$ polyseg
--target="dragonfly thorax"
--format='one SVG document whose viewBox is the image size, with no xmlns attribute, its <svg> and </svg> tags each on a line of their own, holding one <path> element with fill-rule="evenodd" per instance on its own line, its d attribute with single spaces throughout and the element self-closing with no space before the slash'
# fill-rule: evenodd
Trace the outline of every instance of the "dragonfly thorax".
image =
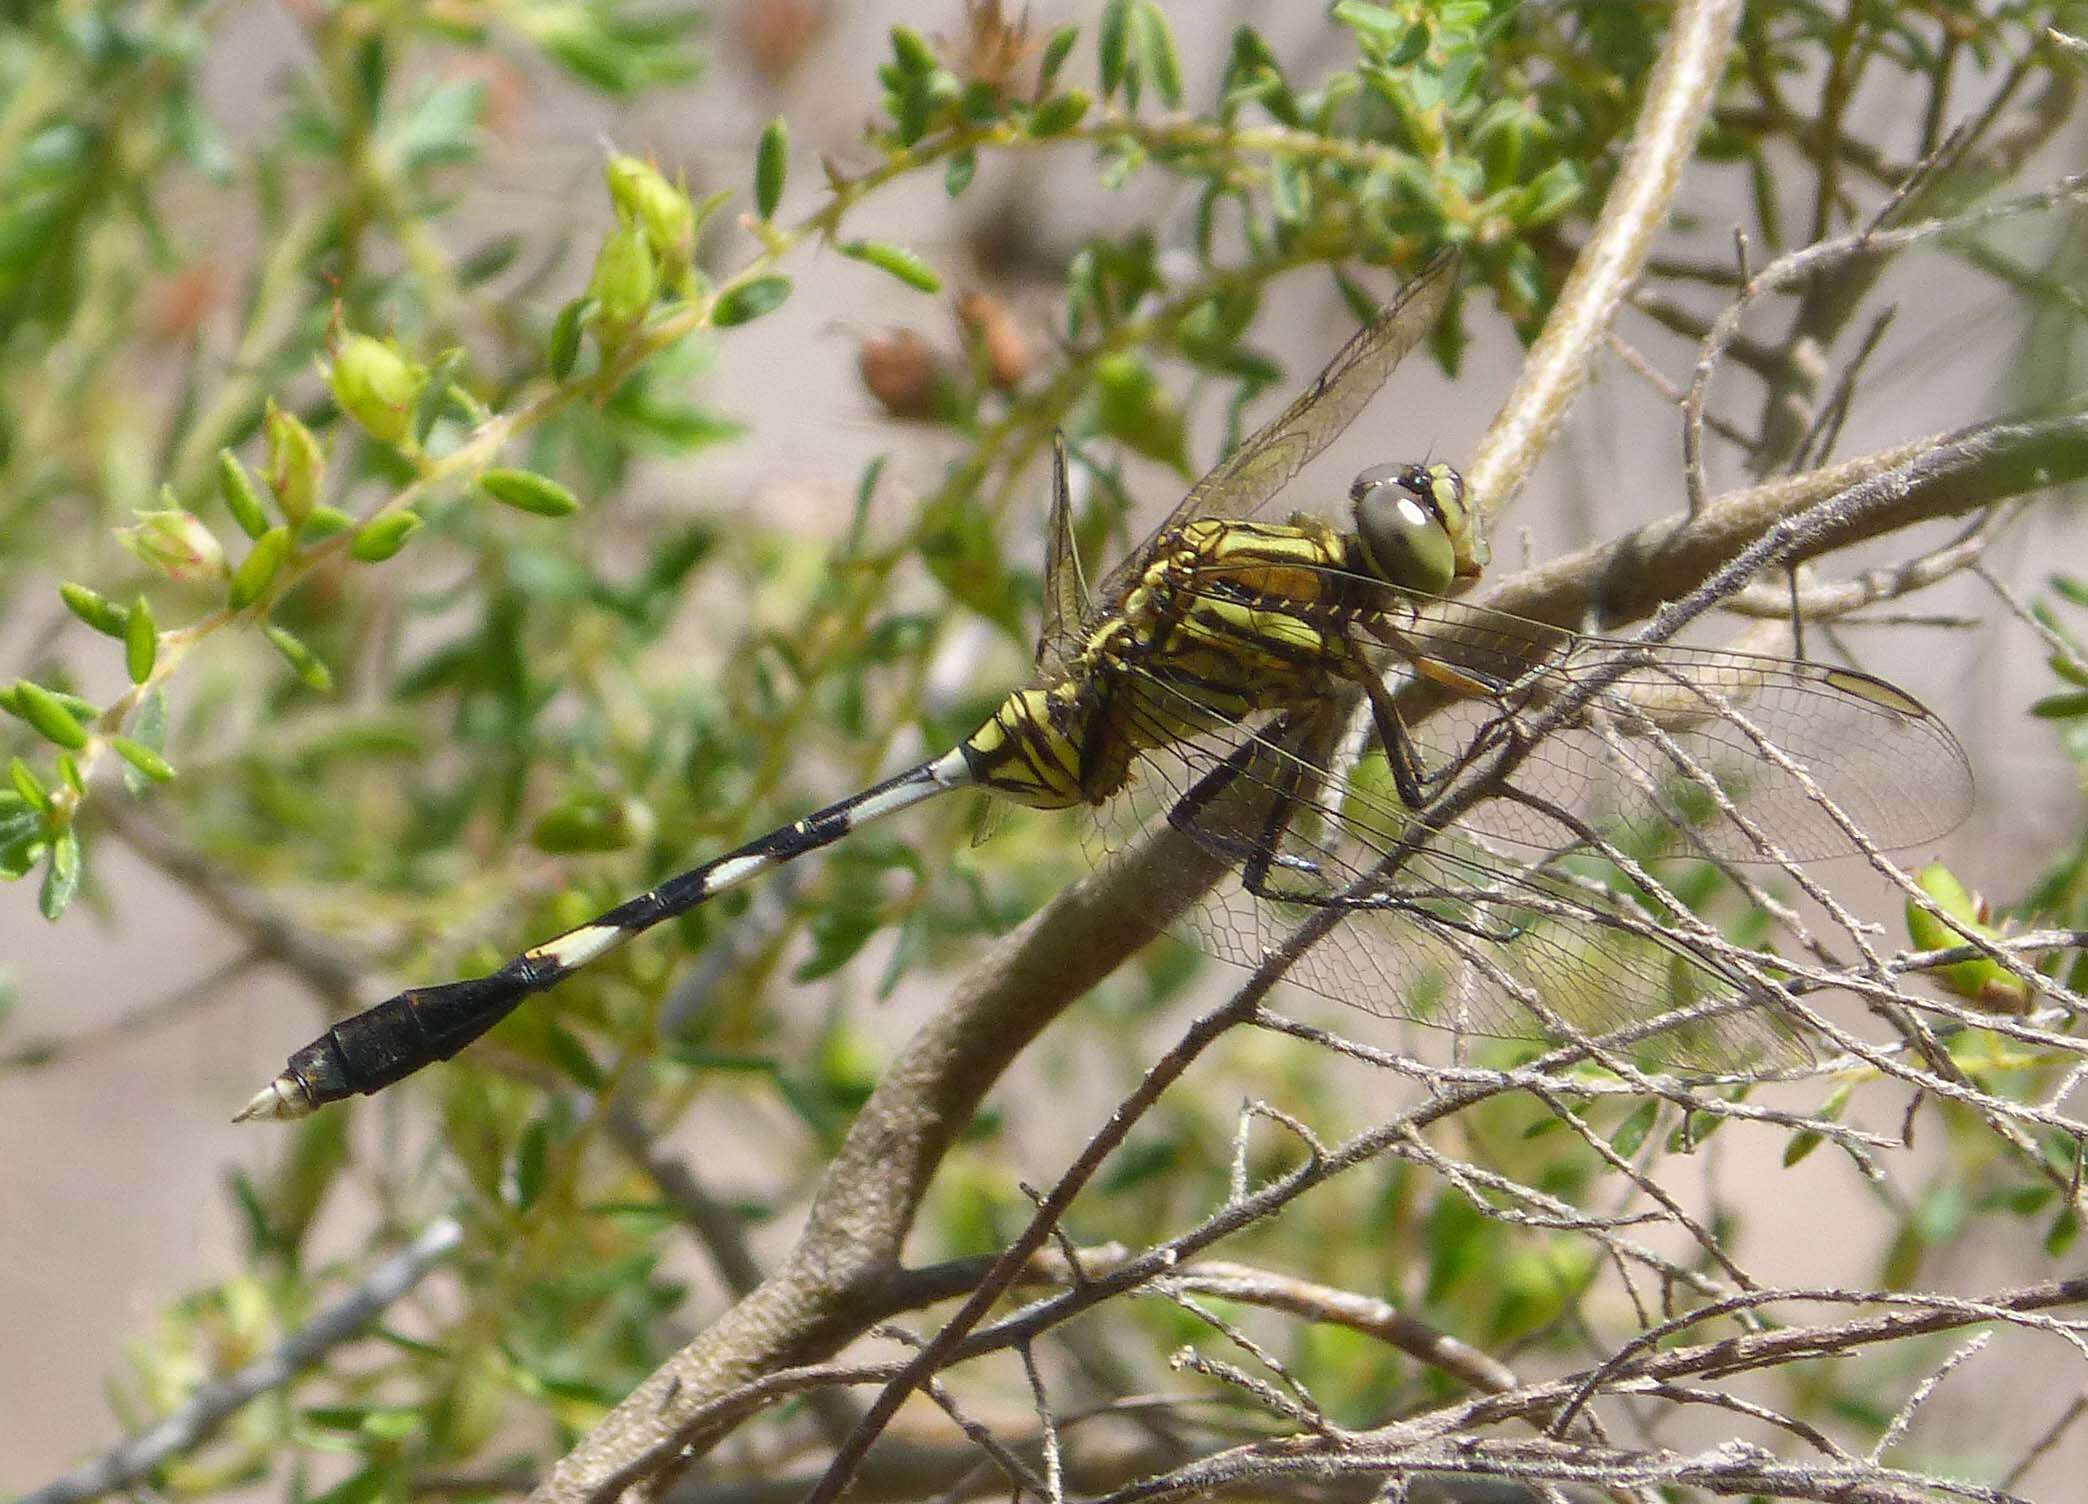
<svg viewBox="0 0 2088 1504">
<path fill-rule="evenodd" d="M 1434 595 L 1444 593 L 1455 579 L 1477 578 L 1489 559 L 1466 505 L 1463 479 L 1451 465 L 1404 463 L 1375 466 L 1360 472 L 1349 491 L 1360 560 L 1375 577 L 1399 589 Z"/>
</svg>

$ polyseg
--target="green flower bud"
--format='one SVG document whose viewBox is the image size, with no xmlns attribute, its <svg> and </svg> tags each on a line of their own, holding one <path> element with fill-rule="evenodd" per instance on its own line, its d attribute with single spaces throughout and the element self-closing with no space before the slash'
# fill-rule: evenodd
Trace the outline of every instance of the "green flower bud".
<svg viewBox="0 0 2088 1504">
<path fill-rule="evenodd" d="M 696 235 L 696 212 L 685 190 L 667 180 L 653 165 L 631 155 L 612 154 L 605 168 L 610 195 L 624 224 L 641 227 L 660 265 L 677 278 L 692 265 Z"/>
<path fill-rule="evenodd" d="M 302 523 L 317 499 L 325 466 L 325 457 L 316 439 L 298 418 L 277 408 L 271 398 L 264 419 L 269 460 L 267 479 L 283 512 L 293 525 Z"/>
<path fill-rule="evenodd" d="M 612 233 L 604 242 L 594 267 L 588 291 L 595 304 L 598 325 L 619 335 L 636 326 L 649 309 L 658 290 L 658 268 L 653 251 L 643 230 L 635 226 L 626 226 Z"/>
<path fill-rule="evenodd" d="M 119 541 L 138 558 L 173 581 L 184 582 L 221 579 L 226 573 L 225 555 L 220 543 L 200 519 L 182 508 L 138 512 L 135 526 L 115 530 Z"/>
<path fill-rule="evenodd" d="M 375 439 L 394 445 L 406 441 L 412 430 L 413 412 L 427 379 L 427 368 L 407 359 L 390 341 L 352 332 L 337 338 L 328 379 L 338 406 Z"/>
</svg>

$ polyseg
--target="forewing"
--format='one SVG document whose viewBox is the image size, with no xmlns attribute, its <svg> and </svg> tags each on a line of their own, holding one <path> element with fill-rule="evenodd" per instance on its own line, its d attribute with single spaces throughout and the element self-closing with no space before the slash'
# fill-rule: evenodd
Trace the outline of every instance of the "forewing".
<svg viewBox="0 0 2088 1504">
<path fill-rule="evenodd" d="M 1048 529 L 1044 584 L 1044 619 L 1037 647 L 1037 667 L 1041 674 L 1054 677 L 1066 673 L 1078 652 L 1078 630 L 1089 612 L 1089 599 L 1073 529 L 1066 446 L 1063 433 L 1055 433 L 1053 448 L 1053 490 Z"/>
<path fill-rule="evenodd" d="M 1866 842 L 1884 851 L 1919 845 L 1947 833 L 1968 815 L 1974 793 L 1969 763 L 1946 723 L 1902 690 L 1859 671 L 1775 657 L 1574 634 L 1458 602 L 1420 603 L 1398 649 L 1382 654 L 1386 670 L 1432 692 L 1459 676 L 1499 686 L 1492 696 L 1463 689 L 1421 724 L 1419 737 L 1438 758 L 1455 759 L 1515 728 L 1544 735 L 1509 775 L 1525 802 L 1493 800 L 1467 823 L 1477 831 L 1539 850 L 1554 850 L 1595 829 L 1641 859 L 1700 854 L 1741 861 L 1812 860 L 1856 853 Z"/>
<path fill-rule="evenodd" d="M 1267 503 L 1358 416 L 1398 364 L 1426 335 L 1444 311 L 1455 282 L 1457 252 L 1448 249 L 1437 254 L 1372 320 L 1352 336 L 1321 373 L 1289 405 L 1216 465 L 1097 588 L 1097 599 L 1106 604 L 1115 600 L 1146 564 L 1153 544 L 1162 533 L 1199 518 L 1247 519 Z"/>
<path fill-rule="evenodd" d="M 1491 799 L 1463 820 L 1472 832 L 1541 852 L 1587 842 L 1591 832 L 1614 840 L 1638 860 L 1702 854 L 1738 861 L 1802 861 L 1917 846 L 1949 832 L 1969 814 L 1974 788 L 1966 755 L 1945 723 L 1903 690 L 1860 671 L 1768 656 L 1580 634 L 1461 601 L 1414 597 L 1358 575 L 1329 575 L 1322 599 L 1339 604 L 1340 621 L 1299 609 L 1310 636 L 1345 636 L 1393 692 L 1427 768 L 1442 774 L 1522 740 L 1505 784 L 1518 797 Z M 1207 570 L 1184 593 L 1230 600 L 1223 571 Z"/>
</svg>

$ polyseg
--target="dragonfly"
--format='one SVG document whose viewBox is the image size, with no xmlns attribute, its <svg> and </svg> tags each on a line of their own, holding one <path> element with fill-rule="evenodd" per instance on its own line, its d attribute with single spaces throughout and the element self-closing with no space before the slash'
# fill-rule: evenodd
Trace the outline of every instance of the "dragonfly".
<svg viewBox="0 0 2088 1504">
<path fill-rule="evenodd" d="M 1789 862 L 1908 845 L 1946 833 L 1969 812 L 1973 781 L 1950 728 L 1908 693 L 1863 672 L 1799 660 L 1588 635 L 1455 599 L 1489 561 L 1461 476 L 1447 463 L 1376 464 L 1355 476 L 1340 523 L 1303 510 L 1278 523 L 1260 514 L 1359 414 L 1445 310 L 1456 282 L 1455 252 L 1442 252 L 1357 332 L 1302 394 L 1220 461 L 1118 565 L 1090 589 L 1075 546 L 1065 442 L 1056 443 L 1036 672 L 955 748 L 684 872 L 478 977 L 403 990 L 302 1047 L 237 1119 L 292 1119 L 454 1056 L 526 1000 L 662 922 L 905 809 L 965 788 L 1040 810 L 1089 809 L 1089 848 L 1098 864 L 1123 859 L 1140 833 L 1163 825 L 1192 842 L 1211 871 L 1149 877 L 1135 898 L 1215 956 L 1251 967 L 1297 923 L 1317 920 L 1318 941 L 1293 958 L 1286 979 L 1368 1012 L 1484 1036 L 1543 1041 L 1616 1039 L 1655 1066 L 1714 1072 L 1811 1058 L 1763 983 L 1731 967 L 1663 898 L 1651 872 L 1670 857 Z"/>
</svg>

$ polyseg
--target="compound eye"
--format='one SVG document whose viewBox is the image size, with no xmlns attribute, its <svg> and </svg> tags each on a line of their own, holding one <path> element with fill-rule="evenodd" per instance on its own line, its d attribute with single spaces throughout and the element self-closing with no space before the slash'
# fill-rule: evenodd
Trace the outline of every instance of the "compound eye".
<svg viewBox="0 0 2088 1504">
<path fill-rule="evenodd" d="M 1427 594 L 1442 594 L 1455 578 L 1458 564 L 1454 542 L 1429 489 L 1427 474 L 1414 466 L 1386 466 L 1364 471 L 1352 489 L 1357 534 L 1373 575 L 1398 589 Z"/>
</svg>

